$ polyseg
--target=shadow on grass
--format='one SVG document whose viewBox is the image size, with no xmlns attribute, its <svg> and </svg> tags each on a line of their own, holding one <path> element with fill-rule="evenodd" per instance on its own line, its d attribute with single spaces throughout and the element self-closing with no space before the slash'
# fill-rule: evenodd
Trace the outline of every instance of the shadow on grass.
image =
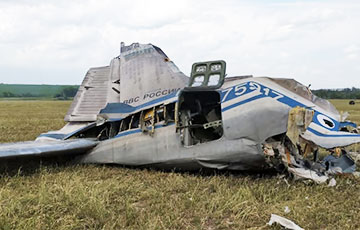
<svg viewBox="0 0 360 230">
<path fill-rule="evenodd" d="M 74 160 L 75 156 L 58 156 L 56 157 L 36 157 L 14 158 L 2 160 L 0 164 L 0 175 L 14 176 L 18 175 L 25 176 L 31 175 L 38 172 L 43 168 L 49 168 L 61 170 L 65 167 L 67 167 L 75 165 Z"/>
<path fill-rule="evenodd" d="M 55 157 L 38 157 L 18 158 L 14 158 L 1 161 L 0 166 L 0 176 L 14 176 L 18 175 L 25 176 L 29 176 L 35 173 L 37 173 L 43 168 L 51 168 L 52 171 L 60 171 L 67 167 L 75 166 L 80 165 L 76 160 L 76 156 L 59 156 Z M 238 178 L 249 177 L 254 179 L 265 178 L 271 178 L 279 175 L 279 171 L 272 169 L 245 171 L 223 170 L 215 169 L 203 168 L 196 170 L 184 170 L 173 168 L 162 169 L 158 167 L 146 166 L 139 167 L 122 165 L 116 164 L 91 164 L 97 167 L 119 168 L 123 168 L 130 169 L 136 171 L 150 171 L 170 173 L 175 173 L 179 174 L 197 176 L 206 177 L 219 176 L 217 175 L 227 176 L 240 177 Z"/>
<path fill-rule="evenodd" d="M 187 175 L 204 177 L 223 176 L 229 176 L 241 178 L 251 178 L 255 179 L 264 178 L 271 178 L 279 175 L 280 172 L 273 169 L 253 170 L 249 170 L 243 171 L 237 170 L 219 169 L 203 168 L 195 170 L 190 170 L 174 168 L 168 168 L 164 169 L 159 167 L 147 166 L 143 166 L 139 167 L 115 164 L 103 164 L 102 167 L 104 166 L 110 168 L 123 168 L 140 171 L 144 171 L 148 172 L 149 171 L 169 173 L 174 173 L 182 175 Z"/>
</svg>

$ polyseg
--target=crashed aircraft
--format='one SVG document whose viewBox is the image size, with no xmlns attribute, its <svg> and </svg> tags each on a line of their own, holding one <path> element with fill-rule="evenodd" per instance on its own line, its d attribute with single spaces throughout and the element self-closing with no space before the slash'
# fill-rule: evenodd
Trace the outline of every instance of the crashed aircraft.
<svg viewBox="0 0 360 230">
<path fill-rule="evenodd" d="M 356 124 L 346 121 L 330 103 L 313 95 L 308 88 L 292 79 L 244 76 L 225 77 L 226 65 L 224 61 L 201 62 L 193 64 L 190 78 L 183 74 L 161 49 L 151 44 L 143 44 L 135 43 L 126 47 L 122 42 L 120 55 L 112 60 L 109 66 L 92 68 L 87 73 L 65 118 L 68 123 L 62 129 L 42 134 L 33 142 L 12 143 L 0 145 L 0 160 L 24 156 L 48 156 L 77 155 L 76 161 L 80 163 L 94 163 L 152 167 L 166 169 L 173 168 L 191 170 L 206 168 L 236 170 L 258 170 L 273 168 L 283 172 L 287 171 L 299 178 L 308 178 L 320 183 L 325 182 L 330 174 L 351 172 L 355 171 L 355 163 L 343 147 L 360 142 L 360 136 Z"/>
</svg>

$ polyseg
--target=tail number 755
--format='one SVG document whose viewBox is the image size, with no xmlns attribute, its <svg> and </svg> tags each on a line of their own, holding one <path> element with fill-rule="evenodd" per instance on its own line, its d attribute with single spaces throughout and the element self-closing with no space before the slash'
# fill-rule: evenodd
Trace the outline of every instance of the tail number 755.
<svg viewBox="0 0 360 230">
<path fill-rule="evenodd" d="M 278 99 L 285 97 L 282 94 L 272 89 L 266 87 L 255 82 L 246 82 L 226 89 L 222 91 L 222 102 L 224 102 L 243 95 L 253 92 L 258 92 L 258 94 L 262 94 L 265 96 L 274 98 L 276 100 L 280 100 Z"/>
</svg>

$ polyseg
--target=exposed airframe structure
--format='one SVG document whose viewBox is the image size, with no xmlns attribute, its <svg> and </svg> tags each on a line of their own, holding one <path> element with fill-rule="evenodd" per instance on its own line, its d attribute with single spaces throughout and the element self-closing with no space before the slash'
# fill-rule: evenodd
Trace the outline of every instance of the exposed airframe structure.
<svg viewBox="0 0 360 230">
<path fill-rule="evenodd" d="M 351 172 L 355 171 L 355 164 L 343 147 L 360 142 L 360 136 L 356 124 L 346 121 L 330 103 L 313 95 L 308 88 L 291 79 L 244 76 L 225 78 L 226 65 L 224 61 L 194 63 L 190 78 L 182 73 L 160 48 L 150 44 L 133 44 L 127 47 L 122 43 L 120 55 L 112 60 L 109 66 L 92 68 L 87 73 L 65 118 L 68 123 L 60 130 L 42 134 L 33 142 L 12 143 L 0 145 L 0 160 L 20 156 L 29 156 L 78 155 L 76 161 L 82 163 L 112 163 L 124 165 L 195 170 L 206 168 L 237 170 L 259 170 L 272 167 L 282 171 L 287 171 L 298 177 L 312 179 L 319 183 L 327 181 L 329 174 Z M 328 156 L 319 161 L 319 149 L 327 150 Z"/>
</svg>

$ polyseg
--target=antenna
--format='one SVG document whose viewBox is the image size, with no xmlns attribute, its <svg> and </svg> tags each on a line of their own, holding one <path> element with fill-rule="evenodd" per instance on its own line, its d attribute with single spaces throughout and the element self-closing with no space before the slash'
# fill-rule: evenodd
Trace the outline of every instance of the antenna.
<svg viewBox="0 0 360 230">
<path fill-rule="evenodd" d="M 122 49 L 125 45 L 125 43 L 124 42 L 120 42 L 120 55 L 121 53 L 123 49 Z"/>
</svg>

